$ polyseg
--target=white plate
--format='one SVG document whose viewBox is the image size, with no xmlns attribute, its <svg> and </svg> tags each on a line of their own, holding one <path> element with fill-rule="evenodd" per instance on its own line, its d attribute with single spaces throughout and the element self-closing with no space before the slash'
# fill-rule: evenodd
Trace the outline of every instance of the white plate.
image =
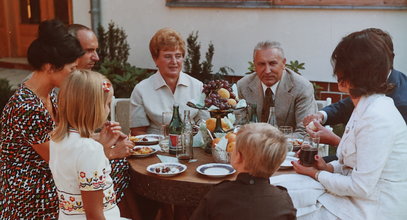
<svg viewBox="0 0 407 220">
<path fill-rule="evenodd" d="M 149 172 L 160 176 L 167 177 L 169 177 L 177 175 L 183 172 L 187 169 L 187 166 L 182 164 L 176 163 L 157 163 L 155 164 L 150 165 L 145 169 Z M 157 168 L 161 170 L 164 168 L 168 168 L 167 167 L 171 169 L 171 171 L 169 172 L 157 172 Z"/>
<path fill-rule="evenodd" d="M 150 153 L 144 154 L 137 154 L 133 152 L 132 155 L 134 157 L 142 158 L 143 157 L 147 157 L 154 154 L 159 150 L 156 149 L 151 147 L 141 146 L 137 146 L 132 149 L 134 150 L 142 148 L 148 148 L 152 150 Z"/>
<path fill-rule="evenodd" d="M 196 170 L 200 174 L 212 177 L 223 177 L 232 174 L 236 172 L 234 168 L 230 165 L 229 164 L 215 163 L 210 163 L 208 164 L 204 164 L 197 167 Z"/>
<path fill-rule="evenodd" d="M 290 156 L 287 156 L 286 158 L 280 166 L 280 169 L 287 169 L 293 167 L 293 164 L 292 166 L 291 161 L 298 161 L 298 158 Z"/>
<path fill-rule="evenodd" d="M 161 135 L 153 134 L 145 134 L 147 135 L 142 135 L 134 136 L 131 138 L 135 138 L 140 139 L 136 141 L 132 141 L 137 145 L 154 145 L 158 144 L 161 137 L 162 137 Z M 143 138 L 148 139 L 146 140 L 142 140 Z"/>
</svg>

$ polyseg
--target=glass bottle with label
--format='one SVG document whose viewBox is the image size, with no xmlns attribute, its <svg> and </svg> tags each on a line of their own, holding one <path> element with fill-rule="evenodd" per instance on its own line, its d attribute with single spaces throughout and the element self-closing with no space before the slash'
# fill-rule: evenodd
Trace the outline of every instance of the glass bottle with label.
<svg viewBox="0 0 407 220">
<path fill-rule="evenodd" d="M 173 115 L 171 121 L 169 125 L 169 153 L 173 155 L 176 155 L 176 153 L 181 144 L 181 137 L 183 124 L 180 118 L 179 111 L 179 105 L 174 103 L 173 108 Z"/>
</svg>

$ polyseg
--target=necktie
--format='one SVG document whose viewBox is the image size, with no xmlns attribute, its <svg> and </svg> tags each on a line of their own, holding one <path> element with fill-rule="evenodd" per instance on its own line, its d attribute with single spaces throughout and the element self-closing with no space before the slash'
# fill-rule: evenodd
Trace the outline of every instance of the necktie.
<svg viewBox="0 0 407 220">
<path fill-rule="evenodd" d="M 270 108 L 274 106 L 273 93 L 271 89 L 269 88 L 267 88 L 265 94 L 263 102 L 263 105 L 261 118 L 261 122 L 267 122 L 269 116 Z"/>
</svg>

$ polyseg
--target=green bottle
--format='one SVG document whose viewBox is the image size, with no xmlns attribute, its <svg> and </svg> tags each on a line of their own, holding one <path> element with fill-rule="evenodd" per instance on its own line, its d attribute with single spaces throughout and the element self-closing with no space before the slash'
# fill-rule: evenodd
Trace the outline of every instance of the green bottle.
<svg viewBox="0 0 407 220">
<path fill-rule="evenodd" d="M 183 124 L 180 118 L 179 111 L 179 105 L 174 103 L 173 108 L 173 115 L 171 121 L 169 125 L 169 153 L 175 156 L 178 149 L 181 144 L 181 136 L 182 132 Z"/>
</svg>

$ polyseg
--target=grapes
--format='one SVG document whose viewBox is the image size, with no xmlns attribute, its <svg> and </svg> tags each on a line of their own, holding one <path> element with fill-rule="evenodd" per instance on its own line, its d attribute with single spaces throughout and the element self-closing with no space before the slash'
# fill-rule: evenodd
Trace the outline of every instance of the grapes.
<svg viewBox="0 0 407 220">
<path fill-rule="evenodd" d="M 227 98 L 236 100 L 236 96 L 232 91 L 231 85 L 228 81 L 224 80 L 212 80 L 203 85 L 203 89 L 202 92 L 206 94 L 205 103 L 205 107 L 209 107 L 213 105 L 217 107 L 221 110 L 227 110 L 235 107 L 228 103 L 228 99 Z M 227 90 L 228 91 L 223 91 L 218 94 L 218 90 L 222 88 Z M 229 93 L 229 95 L 225 96 L 224 92 L 225 93 Z M 220 96 L 222 95 L 223 97 Z"/>
</svg>

